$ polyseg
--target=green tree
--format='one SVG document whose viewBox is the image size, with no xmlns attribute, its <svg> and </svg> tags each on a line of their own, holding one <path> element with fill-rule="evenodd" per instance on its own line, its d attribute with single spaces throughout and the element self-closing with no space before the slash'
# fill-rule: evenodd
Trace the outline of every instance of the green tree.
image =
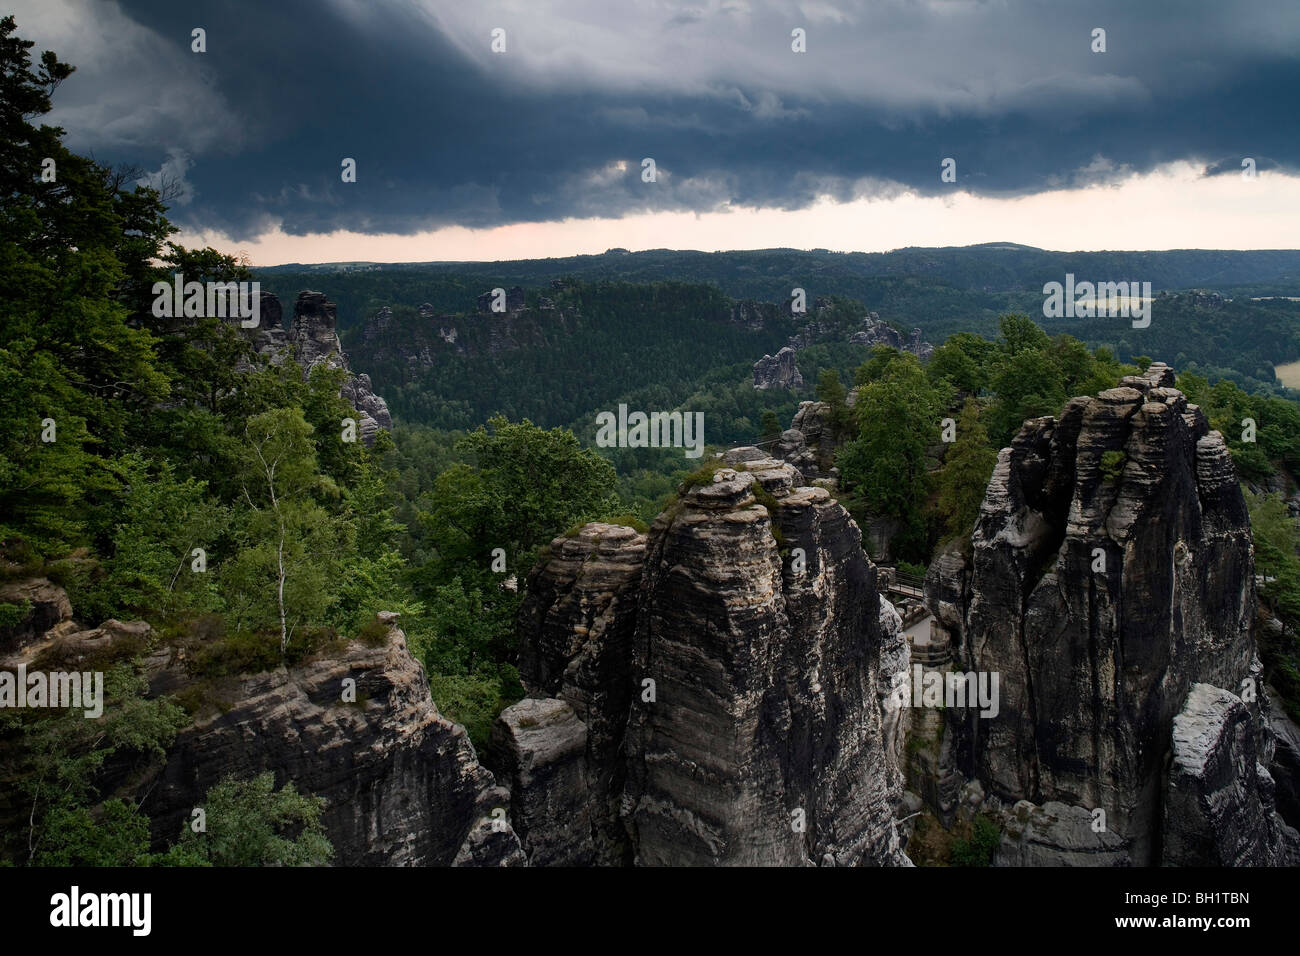
<svg viewBox="0 0 1300 956">
<path fill-rule="evenodd" d="M 821 374 L 816 392 L 818 400 L 829 405 L 828 424 L 833 442 L 838 442 L 853 433 L 854 417 L 852 411 L 847 405 L 847 394 L 837 371 L 827 368 Z"/>
<path fill-rule="evenodd" d="M 976 522 L 998 454 L 990 447 L 987 432 L 980 419 L 978 403 L 973 399 L 966 400 L 957 427 L 957 437 L 947 454 L 943 465 L 936 477 L 937 495 L 934 509 L 943 522 L 948 535 L 955 537 L 970 534 Z"/>
<path fill-rule="evenodd" d="M 223 575 L 227 602 L 237 620 L 247 626 L 264 627 L 274 621 L 279 627 L 281 655 L 286 653 L 293 627 L 321 623 L 332 600 L 329 586 L 336 578 L 335 570 L 343 545 L 340 525 L 314 498 L 312 494 L 337 492 L 332 483 L 318 473 L 311 428 L 299 408 L 279 408 L 256 415 L 247 422 L 239 478 L 245 507 L 239 537 L 240 550 L 230 571 Z"/>
<path fill-rule="evenodd" d="M 205 815 L 204 831 L 197 832 L 188 824 L 184 826 L 179 841 L 157 861 L 165 865 L 206 865 L 223 867 L 274 866 L 322 866 L 333 856 L 333 850 L 319 818 L 325 802 L 320 798 L 298 793 L 291 780 L 277 791 L 271 771 L 247 780 L 228 776 L 210 789 L 201 805 Z"/>
<path fill-rule="evenodd" d="M 1260 581 L 1258 589 L 1261 601 L 1282 625 L 1281 633 L 1276 635 L 1265 627 L 1259 631 L 1259 651 L 1265 670 L 1265 679 L 1277 690 L 1288 713 L 1295 719 L 1300 720 L 1300 639 L 1296 639 L 1300 621 L 1300 530 L 1280 494 L 1259 495 L 1242 486 L 1250 518 L 1255 555 L 1255 569 Z"/>
<path fill-rule="evenodd" d="M 615 471 L 605 459 L 581 447 L 572 432 L 557 428 L 546 432 L 526 420 L 513 424 L 503 417 L 493 417 L 487 424 L 461 438 L 456 449 L 468 460 L 451 466 L 438 477 L 430 510 L 422 516 L 438 545 L 440 565 L 450 573 L 437 575 L 444 580 L 457 573 L 468 578 L 486 573 L 492 564 L 494 549 L 502 548 L 509 571 L 527 573 L 540 547 L 576 522 L 618 512 Z"/>
<path fill-rule="evenodd" d="M 926 556 L 927 549 L 923 531 L 922 510 L 929 488 L 926 459 L 927 447 L 939 441 L 941 417 L 947 402 L 946 388 L 936 388 L 929 380 L 916 357 L 906 353 L 890 364 L 881 378 L 860 387 L 856 408 L 859 436 L 842 447 L 836 459 L 845 481 L 873 515 L 898 518 L 909 531 L 908 556 Z"/>
<path fill-rule="evenodd" d="M 102 716 L 87 720 L 82 707 L 56 712 L 45 710 L 0 710 L 0 735 L 18 743 L 6 751 L 7 775 L 14 781 L 24 825 L 4 833 L 4 843 L 12 857 L 35 865 L 133 865 L 148 844 L 140 841 L 141 826 L 130 818 L 136 808 L 120 802 L 97 807 L 105 764 L 118 752 L 147 760 L 162 760 L 177 732 L 189 722 L 186 713 L 169 697 L 146 699 L 148 683 L 136 661 L 96 662 L 103 673 Z"/>
</svg>

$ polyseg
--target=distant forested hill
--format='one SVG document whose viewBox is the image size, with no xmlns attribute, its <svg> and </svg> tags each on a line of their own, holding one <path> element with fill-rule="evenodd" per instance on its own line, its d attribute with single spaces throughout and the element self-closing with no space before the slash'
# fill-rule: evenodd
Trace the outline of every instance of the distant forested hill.
<svg viewBox="0 0 1300 956">
<path fill-rule="evenodd" d="M 403 302 L 411 304 L 430 303 L 440 310 L 470 308 L 477 293 L 495 285 L 543 286 L 552 279 L 569 276 L 587 280 L 704 282 L 714 284 L 729 296 L 777 301 L 787 299 L 793 286 L 805 287 L 810 295 L 842 295 L 858 299 L 883 315 L 893 304 L 916 315 L 920 328 L 926 319 L 943 318 L 957 309 L 988 308 L 996 314 L 1006 293 L 1040 293 L 1044 282 L 1061 280 L 1067 271 L 1083 279 L 1150 281 L 1154 290 L 1208 289 L 1230 294 L 1300 295 L 1300 250 L 1212 250 L 1056 252 L 1010 243 L 992 243 L 965 247 L 907 248 L 884 253 L 847 253 L 785 249 L 708 253 L 692 251 L 654 250 L 631 253 L 615 249 L 600 255 L 484 263 L 360 264 L 286 265 L 257 270 L 267 287 L 293 291 L 329 281 L 344 328 L 356 326 L 367 309 Z M 908 305 L 937 309 L 933 318 Z M 986 293 L 993 298 L 963 295 L 957 293 Z"/>
<path fill-rule="evenodd" d="M 471 310 L 448 315 L 423 314 L 408 305 L 398 305 L 355 337 L 348 350 L 355 368 L 370 373 L 376 387 L 399 417 L 445 428 L 471 428 L 497 413 L 547 426 L 568 425 L 634 391 L 642 408 L 674 408 L 719 366 L 741 366 L 735 373 L 752 392 L 751 365 L 765 353 L 776 353 L 800 325 L 778 306 L 736 303 L 711 286 L 694 283 L 574 283 L 530 295 L 527 308 L 502 314 Z"/>
</svg>

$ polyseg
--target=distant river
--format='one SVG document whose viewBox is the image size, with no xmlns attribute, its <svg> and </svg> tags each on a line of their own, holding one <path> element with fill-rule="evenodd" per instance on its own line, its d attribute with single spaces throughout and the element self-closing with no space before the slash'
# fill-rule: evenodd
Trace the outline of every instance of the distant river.
<svg viewBox="0 0 1300 956">
<path fill-rule="evenodd" d="M 1275 372 L 1277 379 L 1286 387 L 1300 389 L 1300 360 L 1282 365 L 1275 365 Z"/>
</svg>

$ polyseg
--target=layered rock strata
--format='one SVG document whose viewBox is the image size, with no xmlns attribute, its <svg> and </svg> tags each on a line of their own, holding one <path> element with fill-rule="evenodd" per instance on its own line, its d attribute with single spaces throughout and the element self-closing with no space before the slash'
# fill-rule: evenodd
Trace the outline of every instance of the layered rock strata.
<svg viewBox="0 0 1300 956">
<path fill-rule="evenodd" d="M 626 856 L 600 855 L 600 862 L 631 862 L 641 865 L 809 865 L 904 864 L 893 813 L 901 798 L 902 714 L 894 688 L 908 670 L 909 656 L 897 615 L 875 588 L 875 570 L 862 552 L 858 528 L 824 488 L 806 487 L 798 471 L 751 448 L 734 450 L 708 481 L 688 487 L 646 536 L 605 525 L 589 525 L 574 538 L 555 540 L 549 560 L 534 571 L 521 621 L 521 674 L 532 691 L 554 697 L 538 703 L 558 726 L 530 766 L 557 782 L 541 789 L 526 780 L 514 790 L 515 806 L 568 805 L 581 780 L 570 759 L 582 734 L 564 714 L 569 703 L 588 730 L 586 778 L 601 807 L 617 807 Z M 536 735 L 542 724 L 521 734 L 519 715 L 508 714 L 496 725 L 505 751 Z M 619 781 L 606 797 L 597 780 Z"/>
<path fill-rule="evenodd" d="M 394 626 L 384 646 L 374 648 L 353 642 L 340 656 L 235 679 L 235 686 L 212 688 L 219 705 L 203 708 L 194 723 L 178 736 L 159 775 L 140 784 L 139 803 L 152 820 L 155 841 L 173 841 L 195 805 L 212 786 L 231 774 L 244 780 L 267 770 L 275 772 L 277 786 L 292 780 L 299 792 L 325 798 L 322 823 L 334 849 L 334 865 L 519 865 L 527 862 L 508 819 L 509 794 L 478 761 L 465 729 L 438 714 L 422 667 L 408 652 L 404 633 Z M 153 692 L 168 692 L 189 682 L 179 661 L 166 658 L 156 661 L 150 684 Z M 355 680 L 355 702 L 344 702 L 344 679 Z"/>
<path fill-rule="evenodd" d="M 1107 831 L 1121 836 L 1134 865 L 1159 863 L 1163 833 L 1175 825 L 1161 808 L 1176 719 L 1194 685 L 1203 684 L 1253 697 L 1256 676 L 1253 554 L 1246 510 L 1225 442 L 1176 388 L 1172 370 L 1159 363 L 1097 396 L 1072 399 L 1059 417 L 1030 420 L 998 458 L 967 556 L 954 549 L 934 563 L 927 578 L 927 601 L 954 648 L 960 669 L 1001 675 L 998 716 L 983 719 L 970 710 L 954 715 L 957 765 L 1003 801 L 1055 802 L 1105 812 Z M 1257 785 L 1253 763 L 1234 784 L 1251 791 Z M 1272 826 L 1270 810 L 1246 825 L 1263 834 Z M 1256 732 L 1264 731 L 1257 702 L 1247 709 Z"/>
</svg>

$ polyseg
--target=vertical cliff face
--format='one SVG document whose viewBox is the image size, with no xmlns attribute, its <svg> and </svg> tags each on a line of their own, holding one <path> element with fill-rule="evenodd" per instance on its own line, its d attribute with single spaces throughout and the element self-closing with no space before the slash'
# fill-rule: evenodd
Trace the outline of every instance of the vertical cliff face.
<svg viewBox="0 0 1300 956">
<path fill-rule="evenodd" d="M 629 859 L 629 843 L 619 815 L 626 772 L 623 738 L 633 693 L 631 667 L 638 592 L 645 555 L 645 536 L 627 527 L 591 522 L 574 536 L 553 540 L 549 558 L 532 571 L 519 618 L 521 680 L 533 698 L 554 698 L 573 713 L 573 721 L 552 719 L 549 734 L 558 741 L 550 745 L 523 738 L 537 715 L 507 713 L 496 727 L 498 745 L 491 759 L 515 781 L 512 791 L 520 797 L 515 819 L 535 864 L 576 862 L 579 857 L 603 865 L 623 864 Z M 514 756 L 531 747 L 528 763 L 540 773 L 542 764 L 570 751 L 558 738 L 570 739 L 582 736 L 582 777 L 575 771 L 561 771 L 562 782 L 583 790 L 580 797 L 537 776 L 524 781 L 520 769 L 525 762 Z M 573 845 L 538 853 L 536 848 L 561 846 L 545 832 L 580 812 L 590 821 L 589 850 Z M 524 809 L 538 801 L 568 805 L 576 809 L 548 820 L 539 815 L 523 820 Z M 536 796 L 538 789 L 563 792 L 547 797 Z"/>
<path fill-rule="evenodd" d="M 893 689 L 909 667 L 909 650 L 896 612 L 879 594 L 855 524 L 824 488 L 805 487 L 798 471 L 751 448 L 732 450 L 728 467 L 684 493 L 645 536 L 617 526 L 594 524 L 553 543 L 549 558 L 532 573 L 520 618 L 521 676 L 535 699 L 506 710 L 495 727 L 493 765 L 511 785 L 514 822 L 532 862 L 664 865 L 906 864 L 894 826 L 894 808 L 901 799 L 902 711 Z M 573 826 L 585 815 L 590 820 L 591 850 Z"/>
<path fill-rule="evenodd" d="M 1208 684 L 1194 684 L 1184 707 L 1174 720 L 1172 764 L 1165 795 L 1163 862 L 1167 865 L 1211 866 L 1290 865 L 1300 861 L 1300 837 L 1276 813 L 1276 785 L 1265 766 L 1269 755 L 1260 752 L 1261 733 L 1253 710 L 1236 695 Z"/>
<path fill-rule="evenodd" d="M 896 657 L 897 640 L 887 640 L 872 566 L 861 549 L 859 532 L 845 511 L 821 488 L 802 487 L 801 475 L 787 464 L 760 457 L 717 472 L 711 482 L 692 488 L 651 530 L 638 614 L 633 673 L 642 693 L 634 700 L 628 727 L 627 823 L 641 864 L 849 864 L 902 862 L 892 819 L 901 779 L 882 716 L 882 650 L 888 642 Z"/>
<path fill-rule="evenodd" d="M 1030 420 L 998 459 L 971 543 L 970 559 L 951 552 L 931 567 L 927 597 L 964 668 L 1000 674 L 1000 713 L 990 720 L 968 714 L 960 728 L 962 767 L 1003 800 L 1053 801 L 1105 811 L 1109 830 L 1124 836 L 1133 863 L 1157 863 L 1161 853 L 1162 801 L 1175 717 L 1197 682 L 1243 694 L 1253 675 L 1255 598 L 1249 521 L 1226 445 L 1176 387 L 1172 371 L 1159 363 L 1097 396 L 1072 399 L 1058 418 Z"/>
</svg>

